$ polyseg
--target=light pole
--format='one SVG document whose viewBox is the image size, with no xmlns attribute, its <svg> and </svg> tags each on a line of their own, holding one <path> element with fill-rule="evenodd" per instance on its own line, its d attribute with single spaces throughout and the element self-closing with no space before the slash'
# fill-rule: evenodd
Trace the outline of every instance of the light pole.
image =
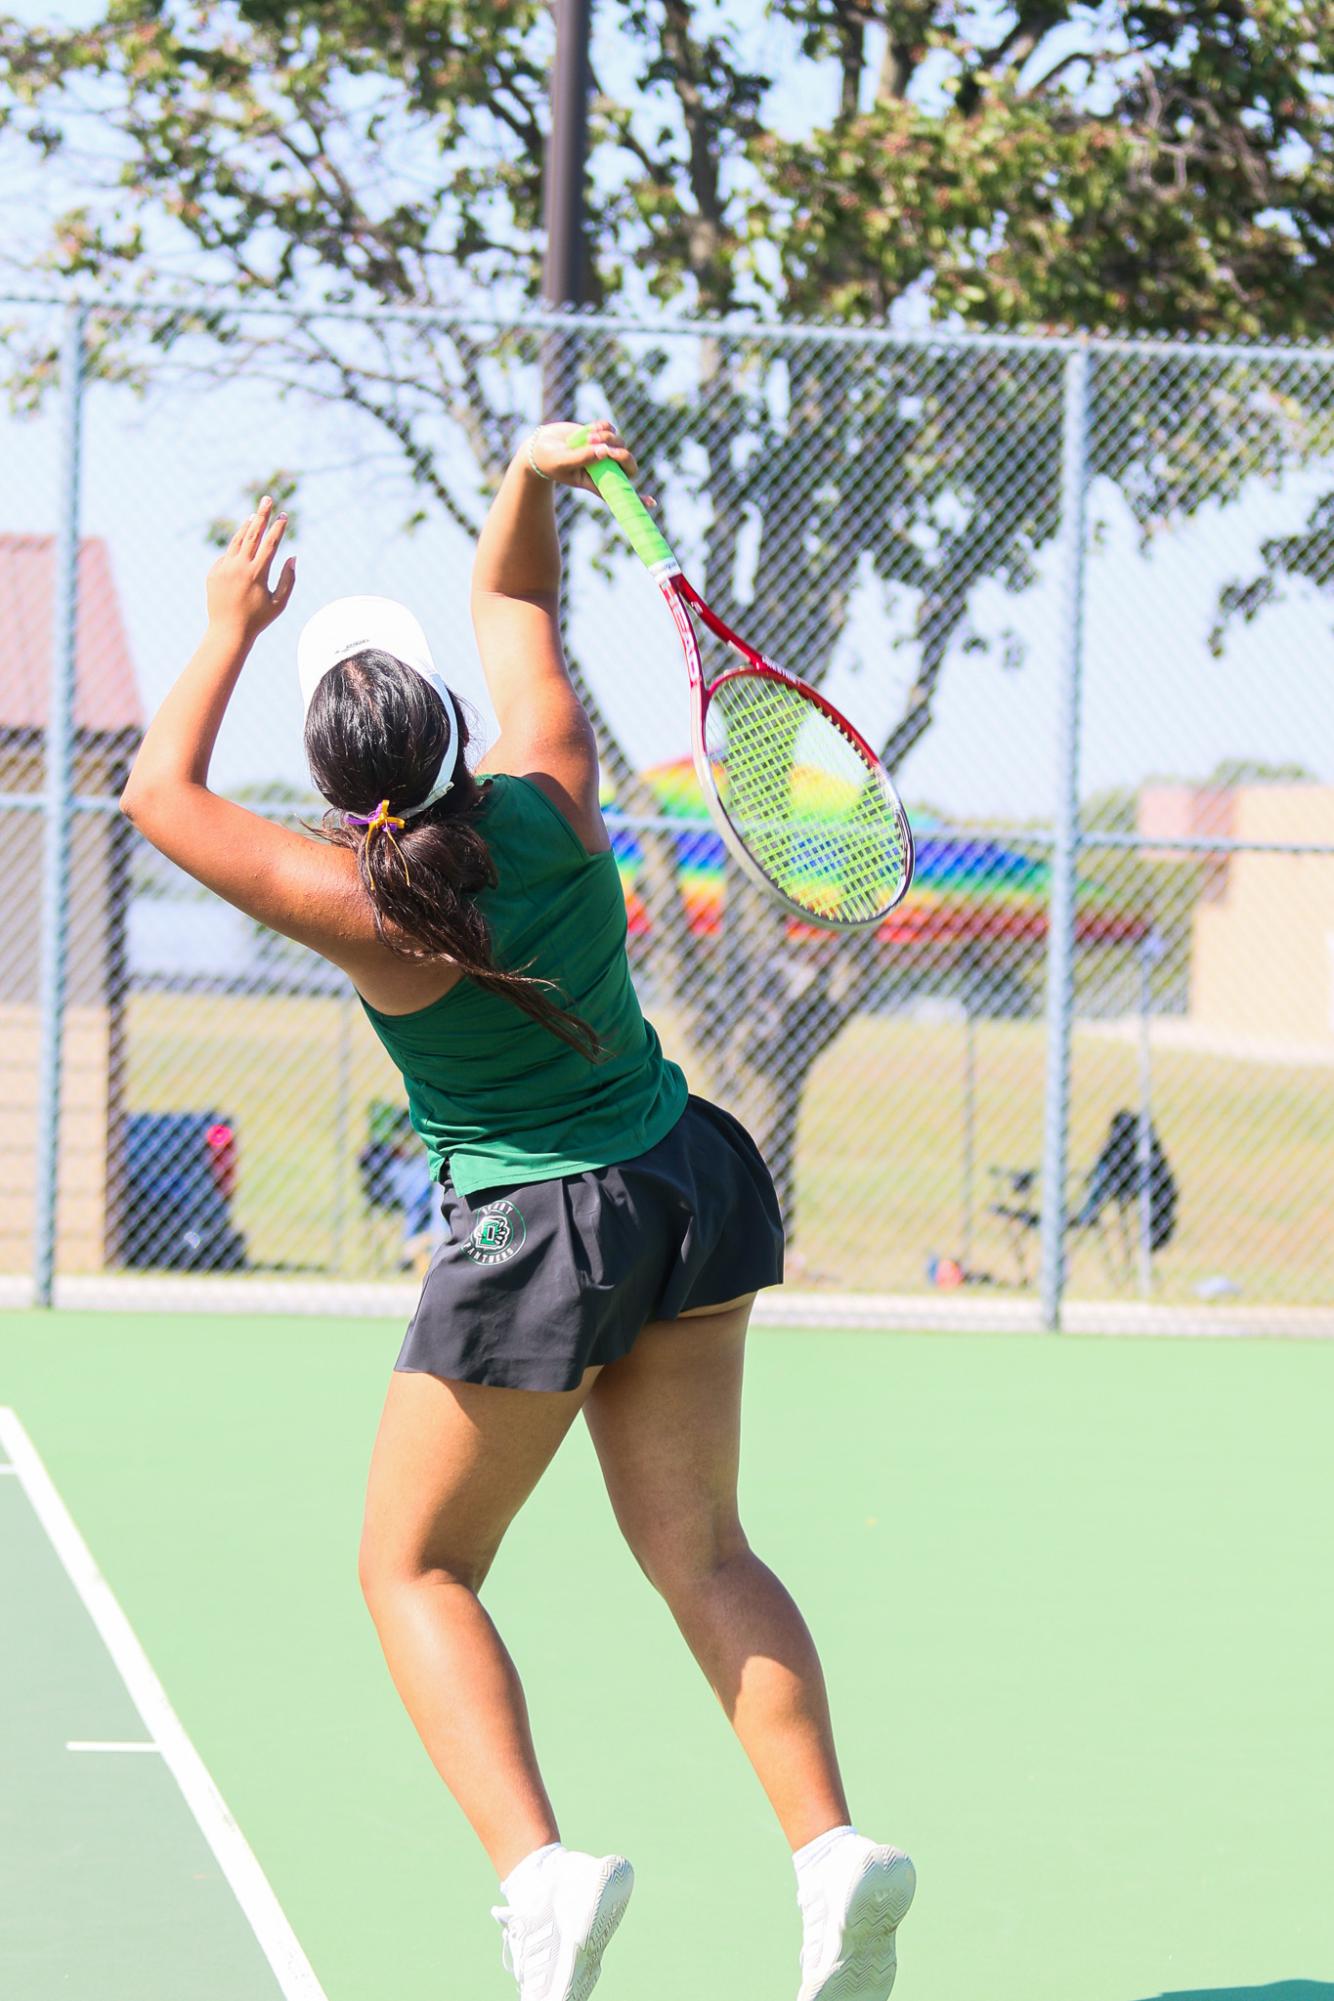
<svg viewBox="0 0 1334 2001">
<path fill-rule="evenodd" d="M 543 303 L 554 310 L 582 305 L 587 297 L 587 259 L 585 241 L 585 198 L 592 0 L 556 0 L 556 50 L 553 68 L 551 122 L 546 161 L 544 215 L 546 236 L 542 286 Z M 543 417 L 547 420 L 571 414 L 578 367 L 577 341 L 566 331 L 554 331 L 547 336 L 543 352 Z"/>
</svg>

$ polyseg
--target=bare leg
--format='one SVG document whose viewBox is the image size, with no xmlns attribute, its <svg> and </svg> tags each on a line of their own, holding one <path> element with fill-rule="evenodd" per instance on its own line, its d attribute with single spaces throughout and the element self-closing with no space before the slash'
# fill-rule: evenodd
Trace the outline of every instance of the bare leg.
<svg viewBox="0 0 1334 2001">
<path fill-rule="evenodd" d="M 361 1581 L 392 1676 L 434 1764 L 476 1832 L 502 1879 L 531 1851 L 559 1838 L 554 1814 L 539 1772 L 522 1688 L 513 1662 L 477 1596 L 507 1528 L 562 1442 L 597 1376 L 592 1370 L 578 1390 L 566 1393 L 502 1390 L 440 1380 L 424 1374 L 393 1374 L 371 1464 L 361 1556 Z"/>
<path fill-rule="evenodd" d="M 728 1715 L 794 1850 L 850 1818 L 838 1766 L 823 1674 L 810 1632 L 786 1588 L 752 1552 L 740 1525 L 736 1498 L 744 1344 L 751 1299 L 719 1311 L 646 1326 L 630 1354 L 603 1370 L 584 1409 L 620 1526 L 644 1571 L 666 1600 L 685 1638 Z"/>
</svg>

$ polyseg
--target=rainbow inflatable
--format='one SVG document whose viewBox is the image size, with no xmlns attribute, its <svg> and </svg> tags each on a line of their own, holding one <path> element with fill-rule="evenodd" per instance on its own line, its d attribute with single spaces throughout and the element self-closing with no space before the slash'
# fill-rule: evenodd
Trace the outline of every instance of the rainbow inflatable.
<svg viewBox="0 0 1334 2001">
<path fill-rule="evenodd" d="M 987 941 L 1035 942 L 1046 937 L 1051 868 L 1048 860 L 992 837 L 971 837 L 937 830 L 940 822 L 914 816 L 918 864 L 910 894 L 888 917 L 877 935 L 893 945 L 943 947 Z M 690 931 L 700 937 L 721 932 L 726 893 L 725 848 L 712 825 L 690 758 L 683 758 L 643 772 L 662 819 L 675 824 L 662 830 L 674 849 L 674 868 Z M 1151 925 L 1103 884 L 1081 878 L 1076 897 L 1077 938 L 1084 945 L 1128 945 L 1143 939 Z M 615 792 L 604 787 L 603 805 L 612 816 L 612 839 L 625 893 L 631 939 L 648 939 L 652 926 L 641 888 L 645 858 L 640 832 L 615 822 Z M 808 930 L 794 919 L 789 928 L 794 937 Z M 818 781 L 812 773 L 812 808 Z"/>
</svg>

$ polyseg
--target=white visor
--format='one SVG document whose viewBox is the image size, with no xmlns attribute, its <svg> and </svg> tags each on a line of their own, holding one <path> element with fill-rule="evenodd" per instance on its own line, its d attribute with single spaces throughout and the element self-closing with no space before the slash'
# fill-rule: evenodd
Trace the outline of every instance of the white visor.
<svg viewBox="0 0 1334 2001">
<path fill-rule="evenodd" d="M 403 818 L 413 817 L 443 797 L 452 787 L 458 744 L 458 720 L 453 696 L 434 664 L 423 628 L 413 614 L 400 602 L 377 596 L 351 596 L 332 601 L 311 617 L 298 640 L 297 663 L 305 716 L 308 712 L 317 686 L 329 670 L 351 656 L 370 650 L 386 652 L 410 667 L 439 694 L 444 709 L 448 735 L 437 777 L 425 798 L 408 804 L 392 799 L 392 810 Z"/>
</svg>

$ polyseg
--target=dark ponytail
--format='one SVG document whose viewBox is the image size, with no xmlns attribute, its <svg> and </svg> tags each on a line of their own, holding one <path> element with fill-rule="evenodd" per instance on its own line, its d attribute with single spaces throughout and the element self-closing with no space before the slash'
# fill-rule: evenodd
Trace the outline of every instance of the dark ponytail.
<svg viewBox="0 0 1334 2001">
<path fill-rule="evenodd" d="M 325 839 L 356 852 L 360 876 L 373 906 L 378 937 L 395 954 L 413 960 L 447 960 L 486 991 L 498 994 L 593 1062 L 603 1052 L 589 1024 L 550 997 L 553 983 L 495 966 L 490 932 L 475 895 L 498 881 L 495 866 L 479 824 L 486 793 L 466 766 L 467 726 L 458 704 L 453 783 L 447 795 L 402 824 L 350 825 L 346 815 L 372 821 L 383 800 L 394 819 L 428 794 L 437 779 L 450 732 L 441 697 L 423 677 L 388 652 L 366 650 L 340 662 L 322 677 L 311 701 L 305 725 L 305 744 L 313 780 L 324 798 L 336 802 L 322 825 Z"/>
</svg>

